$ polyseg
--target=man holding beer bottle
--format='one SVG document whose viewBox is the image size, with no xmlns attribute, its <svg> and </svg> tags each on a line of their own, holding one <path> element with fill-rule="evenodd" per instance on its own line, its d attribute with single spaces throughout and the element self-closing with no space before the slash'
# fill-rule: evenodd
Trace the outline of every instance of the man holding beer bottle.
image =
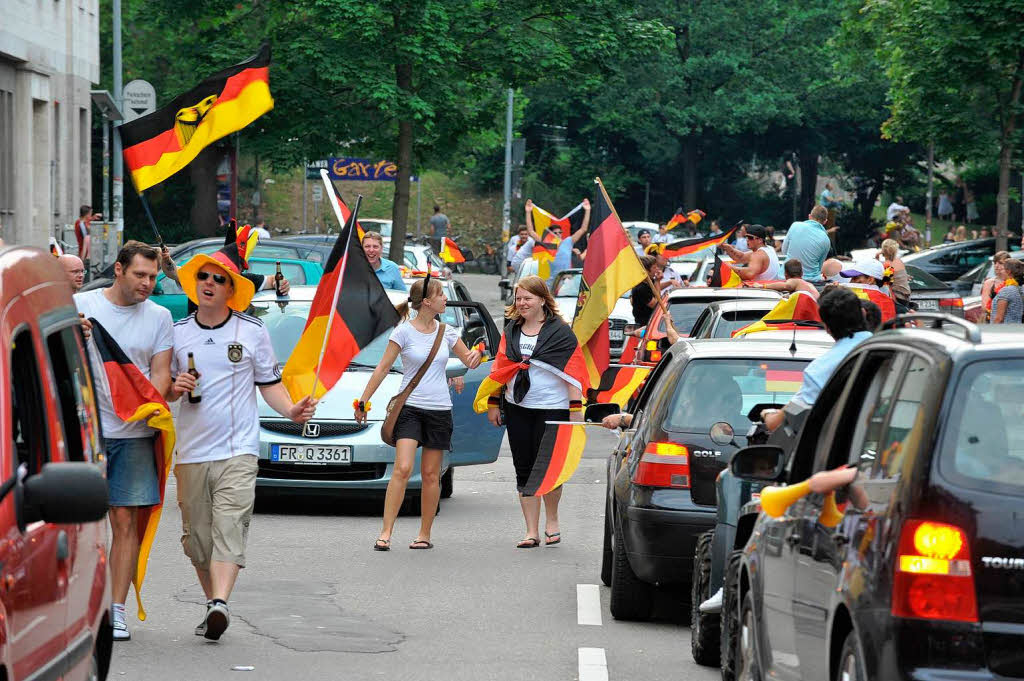
<svg viewBox="0 0 1024 681">
<path fill-rule="evenodd" d="M 242 276 L 239 249 L 232 244 L 212 255 L 198 254 L 178 270 L 183 290 L 198 311 L 174 324 L 174 344 L 172 400 L 188 395 L 177 417 L 177 463 L 175 469 L 179 505 L 182 516 L 182 546 L 193 564 L 208 602 L 206 614 L 194 633 L 217 641 L 229 625 L 228 601 L 240 568 L 245 567 L 245 548 L 254 501 L 259 447 L 259 421 L 256 389 L 270 407 L 299 424 L 309 420 L 315 412 L 315 401 L 307 397 L 294 404 L 280 380 L 280 372 L 268 332 L 260 319 L 243 314 L 255 292 L 252 282 Z"/>
</svg>

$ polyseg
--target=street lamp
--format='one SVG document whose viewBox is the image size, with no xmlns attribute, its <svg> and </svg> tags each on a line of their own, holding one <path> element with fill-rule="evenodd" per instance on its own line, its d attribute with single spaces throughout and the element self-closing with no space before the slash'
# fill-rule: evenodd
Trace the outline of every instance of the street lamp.
<svg viewBox="0 0 1024 681">
<path fill-rule="evenodd" d="M 110 166 L 110 135 L 111 123 L 123 120 L 123 116 L 116 104 L 110 92 L 106 90 L 90 90 L 91 99 L 103 118 L 103 196 L 102 200 L 103 206 L 103 218 L 108 221 L 112 219 L 109 202 Z"/>
</svg>

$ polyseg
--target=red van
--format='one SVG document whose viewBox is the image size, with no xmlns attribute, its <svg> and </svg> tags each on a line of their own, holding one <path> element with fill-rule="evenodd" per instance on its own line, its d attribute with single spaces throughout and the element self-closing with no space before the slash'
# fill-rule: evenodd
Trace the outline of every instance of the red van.
<svg viewBox="0 0 1024 681">
<path fill-rule="evenodd" d="M 109 667 L 111 647 L 110 592 L 106 552 L 107 489 L 102 469 L 101 437 L 92 377 L 80 324 L 63 268 L 53 256 L 39 249 L 15 246 L 0 248 L 0 333 L 4 348 L 0 362 L 0 382 L 10 389 L 0 391 L 0 592 L 0 679 L 105 679 Z"/>
</svg>

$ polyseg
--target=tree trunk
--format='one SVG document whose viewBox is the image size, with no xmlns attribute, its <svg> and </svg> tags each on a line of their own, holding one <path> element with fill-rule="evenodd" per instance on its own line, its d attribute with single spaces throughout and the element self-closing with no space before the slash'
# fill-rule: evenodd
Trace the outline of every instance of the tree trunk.
<svg viewBox="0 0 1024 681">
<path fill-rule="evenodd" d="M 819 163 L 819 154 L 810 152 L 801 152 L 799 156 L 800 175 L 801 179 L 800 186 L 799 214 L 802 220 L 816 203 L 816 191 Z"/>
<path fill-rule="evenodd" d="M 411 118 L 404 117 L 399 120 L 397 158 L 398 173 L 396 177 L 392 218 L 392 233 L 390 243 L 389 257 L 393 262 L 400 263 L 404 262 L 404 248 L 409 210 L 413 143 L 413 124 Z M 413 68 L 411 64 L 396 64 L 396 80 L 399 90 L 405 93 L 412 93 Z M 407 112 L 402 116 L 408 116 Z"/>
<path fill-rule="evenodd" d="M 684 210 L 692 210 L 697 208 L 698 181 L 697 164 L 697 144 L 691 136 L 683 141 L 683 206 Z"/>
<path fill-rule="evenodd" d="M 189 165 L 190 179 L 194 189 L 194 196 L 193 205 L 190 212 L 190 220 L 196 237 L 213 236 L 218 236 L 217 185 L 217 179 L 216 172 L 223 150 L 213 145 L 202 150 Z"/>
<path fill-rule="evenodd" d="M 1007 250 L 1007 237 L 1009 202 L 1009 190 L 1012 161 L 1017 118 L 1016 110 L 1021 100 L 1022 86 L 1024 82 L 1024 51 L 1021 51 L 1018 61 L 1018 68 L 1013 82 L 1009 104 L 1006 108 L 1006 118 L 1001 133 L 999 163 L 999 183 L 997 197 L 997 214 L 996 218 L 997 250 Z"/>
</svg>

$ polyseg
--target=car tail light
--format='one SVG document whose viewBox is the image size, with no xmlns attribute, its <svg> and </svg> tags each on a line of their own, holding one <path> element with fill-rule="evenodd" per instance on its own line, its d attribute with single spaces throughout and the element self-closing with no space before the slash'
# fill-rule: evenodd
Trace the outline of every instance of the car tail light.
<svg viewBox="0 0 1024 681">
<path fill-rule="evenodd" d="M 655 340 L 648 340 L 645 344 L 645 348 L 649 361 L 658 362 L 662 357 L 662 353 L 658 348 L 658 342 Z"/>
<path fill-rule="evenodd" d="M 978 622 L 976 595 L 967 536 L 960 528 L 950 524 L 918 520 L 908 520 L 902 528 L 894 578 L 891 611 L 894 616 L 942 620 Z"/>
<path fill-rule="evenodd" d="M 964 307 L 962 298 L 943 298 L 938 301 L 940 307 L 945 307 L 962 308 Z"/>
<path fill-rule="evenodd" d="M 635 484 L 656 487 L 667 487 L 685 489 L 690 488 L 690 471 L 687 447 L 671 442 L 651 442 L 646 446 L 632 479 Z"/>
</svg>

